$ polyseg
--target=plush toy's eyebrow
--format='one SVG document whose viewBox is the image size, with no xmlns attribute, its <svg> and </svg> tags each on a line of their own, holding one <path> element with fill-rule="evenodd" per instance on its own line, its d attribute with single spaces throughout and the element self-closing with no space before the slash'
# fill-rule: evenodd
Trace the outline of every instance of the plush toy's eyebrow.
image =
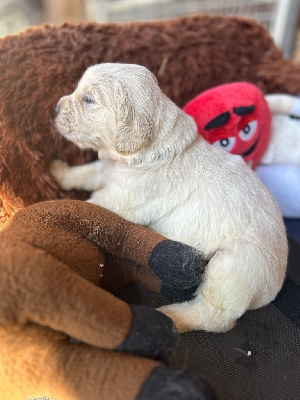
<svg viewBox="0 0 300 400">
<path fill-rule="evenodd" d="M 204 129 L 206 130 L 210 130 L 210 129 L 224 125 L 228 121 L 230 117 L 230 113 L 228 111 L 219 115 L 213 119 L 206 125 Z"/>
<path fill-rule="evenodd" d="M 241 116 L 246 115 L 254 111 L 255 109 L 255 105 L 250 105 L 252 106 L 244 106 L 233 108 L 233 112 L 236 114 Z"/>
</svg>

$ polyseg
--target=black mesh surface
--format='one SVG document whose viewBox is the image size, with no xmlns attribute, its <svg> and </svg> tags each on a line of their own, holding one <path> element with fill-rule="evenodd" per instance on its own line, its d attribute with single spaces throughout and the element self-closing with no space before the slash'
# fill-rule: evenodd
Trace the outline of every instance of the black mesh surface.
<svg viewBox="0 0 300 400">
<path fill-rule="evenodd" d="M 238 322 L 234 329 L 228 332 L 216 334 L 199 331 L 186 333 L 181 335 L 176 349 L 169 361 L 170 365 L 196 372 L 211 384 L 220 400 L 296 400 L 300 398 L 300 245 L 295 240 L 290 240 L 290 250 L 288 276 L 280 293 L 272 304 L 257 310 L 247 312 Z M 154 293 L 142 287 L 132 285 L 121 292 L 121 297 L 128 302 L 138 304 L 144 304 L 151 307 L 157 307 L 164 304 L 164 300 Z"/>
</svg>

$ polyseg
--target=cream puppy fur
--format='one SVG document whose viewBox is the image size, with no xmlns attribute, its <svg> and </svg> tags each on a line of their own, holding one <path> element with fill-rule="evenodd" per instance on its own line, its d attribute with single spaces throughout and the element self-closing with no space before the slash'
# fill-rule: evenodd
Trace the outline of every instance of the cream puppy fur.
<svg viewBox="0 0 300 400">
<path fill-rule="evenodd" d="M 88 68 L 74 92 L 58 101 L 56 127 L 61 134 L 82 148 L 92 148 L 98 151 L 100 161 L 78 167 L 70 167 L 60 161 L 55 161 L 52 166 L 52 172 L 65 189 L 82 188 L 94 191 L 89 201 L 107 208 L 128 220 L 147 226 L 171 239 L 183 242 L 196 248 L 209 260 L 203 281 L 191 301 L 164 306 L 159 309 L 172 318 L 181 332 L 190 330 L 225 331 L 234 326 L 237 319 L 247 310 L 264 306 L 274 299 L 281 287 L 285 277 L 287 261 L 287 243 L 285 229 L 279 208 L 270 193 L 240 157 L 231 155 L 209 144 L 199 136 L 193 119 L 182 111 L 162 93 L 154 76 L 144 67 L 128 64 L 101 64 Z"/>
</svg>

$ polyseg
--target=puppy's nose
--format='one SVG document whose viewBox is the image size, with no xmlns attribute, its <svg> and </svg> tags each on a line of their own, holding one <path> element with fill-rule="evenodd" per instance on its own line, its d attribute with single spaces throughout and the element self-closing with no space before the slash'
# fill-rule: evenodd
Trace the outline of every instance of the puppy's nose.
<svg viewBox="0 0 300 400">
<path fill-rule="evenodd" d="M 60 111 L 60 107 L 57 103 L 57 106 L 55 108 L 56 113 L 58 114 Z"/>
</svg>

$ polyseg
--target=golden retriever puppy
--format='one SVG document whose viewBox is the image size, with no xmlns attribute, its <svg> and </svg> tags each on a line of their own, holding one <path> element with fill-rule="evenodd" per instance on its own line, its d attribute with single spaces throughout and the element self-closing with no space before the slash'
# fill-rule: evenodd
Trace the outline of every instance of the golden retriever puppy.
<svg viewBox="0 0 300 400">
<path fill-rule="evenodd" d="M 280 210 L 269 192 L 242 159 L 210 145 L 198 135 L 195 122 L 162 93 L 154 76 L 144 67 L 131 64 L 107 64 L 94 65 L 86 71 L 74 92 L 60 100 L 57 107 L 56 127 L 61 134 L 82 148 L 92 148 L 98 151 L 101 161 L 78 167 L 70 167 L 60 161 L 55 161 L 51 168 L 53 173 L 64 189 L 82 188 L 94 191 L 89 201 L 107 208 L 128 220 L 144 225 L 170 238 L 194 246 L 208 261 L 203 280 L 196 290 L 191 300 L 161 307 L 161 311 L 172 318 L 181 332 L 189 330 L 225 331 L 233 327 L 237 319 L 247 310 L 264 306 L 274 299 L 281 287 L 285 277 L 287 261 L 287 240 Z"/>
</svg>

